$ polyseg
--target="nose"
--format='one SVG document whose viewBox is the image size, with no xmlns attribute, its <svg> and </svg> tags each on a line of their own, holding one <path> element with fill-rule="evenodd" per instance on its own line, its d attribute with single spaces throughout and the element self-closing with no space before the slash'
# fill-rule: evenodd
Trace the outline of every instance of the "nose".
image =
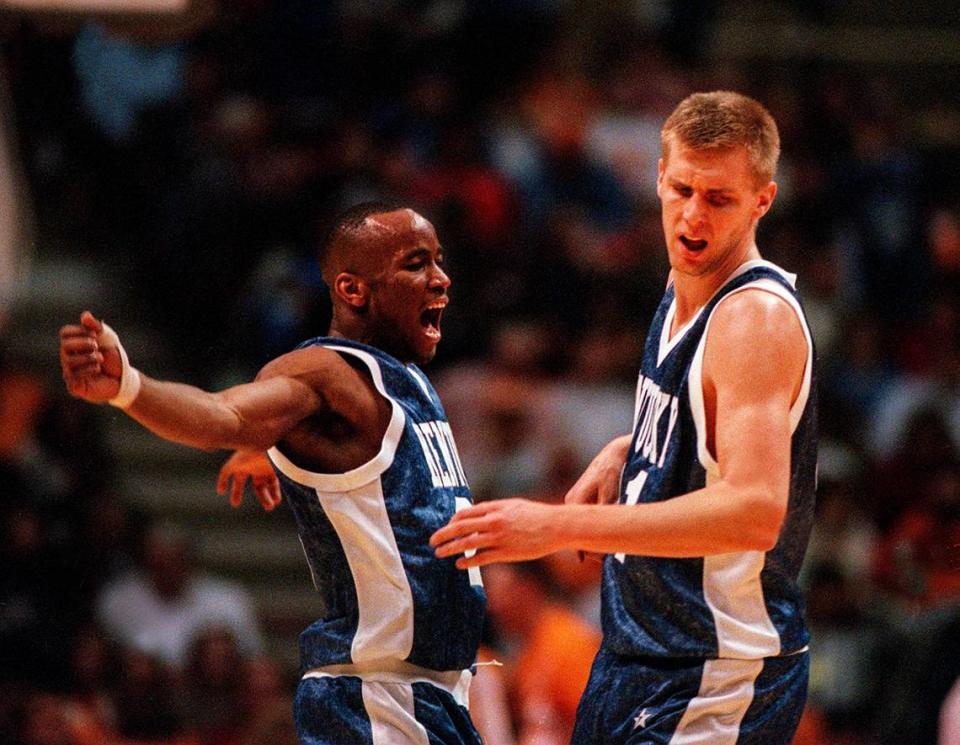
<svg viewBox="0 0 960 745">
<path fill-rule="evenodd" d="M 436 289 L 445 290 L 449 288 L 452 283 L 449 277 L 440 265 L 435 265 L 434 270 L 431 276 L 429 286 L 432 289 Z"/>
<path fill-rule="evenodd" d="M 685 221 L 690 227 L 697 227 L 703 221 L 705 213 L 705 206 L 702 199 L 698 194 L 694 193 L 686 202 L 684 205 L 682 214 Z"/>
</svg>

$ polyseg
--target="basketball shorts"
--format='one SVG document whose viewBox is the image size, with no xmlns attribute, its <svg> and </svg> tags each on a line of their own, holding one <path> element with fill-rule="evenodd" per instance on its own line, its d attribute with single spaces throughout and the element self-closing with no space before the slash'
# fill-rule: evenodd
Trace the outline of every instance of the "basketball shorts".
<svg viewBox="0 0 960 745">
<path fill-rule="evenodd" d="M 433 681 L 416 676 L 369 672 L 350 674 L 310 671 L 299 681 L 294 704 L 294 713 L 299 740 L 304 745 L 481 745 L 480 737 L 470 720 L 467 695 L 471 672 L 435 674 Z"/>
<path fill-rule="evenodd" d="M 651 658 L 621 658 L 602 648 L 594 662 L 589 681 L 578 709 L 573 745 L 765 745 L 787 745 L 791 743 L 805 704 L 809 665 L 809 653 L 755 660 L 732 659 L 687 661 Z"/>
</svg>

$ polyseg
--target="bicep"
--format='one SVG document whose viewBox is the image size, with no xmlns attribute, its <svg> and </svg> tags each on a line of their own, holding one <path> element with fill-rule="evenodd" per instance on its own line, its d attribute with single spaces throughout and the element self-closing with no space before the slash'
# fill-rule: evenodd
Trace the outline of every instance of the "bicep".
<svg viewBox="0 0 960 745">
<path fill-rule="evenodd" d="M 247 447 L 257 447 L 265 449 L 273 445 L 295 426 L 322 408 L 325 404 L 321 393 L 304 381 L 292 376 L 278 375 L 233 387 L 217 394 L 225 406 L 233 412 L 240 432 L 244 433 L 242 440 Z"/>
<path fill-rule="evenodd" d="M 745 291 L 717 307 L 707 340 L 704 358 L 704 380 L 715 406 L 714 426 L 716 455 L 722 478 L 732 485 L 759 488 L 785 500 L 789 484 L 791 435 L 790 409 L 800 387 L 807 361 L 806 337 L 796 312 L 782 299 L 763 291 Z"/>
<path fill-rule="evenodd" d="M 358 371 L 335 352 L 319 347 L 314 347 L 291 353 L 271 362 L 259 374 L 253 383 L 235 387 L 221 394 L 240 420 L 257 428 L 264 447 L 275 444 L 303 420 L 320 412 L 333 412 L 355 425 L 376 419 L 378 410 L 377 396 Z"/>
</svg>

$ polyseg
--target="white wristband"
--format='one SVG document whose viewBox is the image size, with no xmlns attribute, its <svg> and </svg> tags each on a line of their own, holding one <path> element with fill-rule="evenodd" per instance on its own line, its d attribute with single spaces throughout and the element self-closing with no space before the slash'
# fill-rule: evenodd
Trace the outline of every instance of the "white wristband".
<svg viewBox="0 0 960 745">
<path fill-rule="evenodd" d="M 108 401 L 110 405 L 120 408 L 125 409 L 131 405 L 139 393 L 141 385 L 141 376 L 137 369 L 130 365 L 127 354 L 114 330 L 105 323 L 102 323 L 102 330 L 98 336 L 97 341 L 99 346 L 104 349 L 116 348 L 121 358 L 122 367 L 120 381 L 120 388 L 116 396 Z"/>
</svg>

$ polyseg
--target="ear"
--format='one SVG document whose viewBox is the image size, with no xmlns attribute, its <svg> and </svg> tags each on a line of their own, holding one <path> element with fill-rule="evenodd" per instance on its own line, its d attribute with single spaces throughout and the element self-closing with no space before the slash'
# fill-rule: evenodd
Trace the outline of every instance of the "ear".
<svg viewBox="0 0 960 745">
<path fill-rule="evenodd" d="M 364 279 L 355 274 L 347 272 L 341 272 L 334 280 L 334 292 L 336 296 L 349 305 L 357 309 L 361 309 L 367 306 L 369 298 L 369 286 Z"/>
<path fill-rule="evenodd" d="M 771 207 L 777 193 L 778 188 L 776 182 L 771 181 L 759 191 L 757 195 L 757 201 L 755 209 L 755 216 L 757 220 L 764 215 Z"/>
<path fill-rule="evenodd" d="M 663 181 L 665 170 L 665 160 L 661 157 L 658 161 L 658 171 L 656 183 L 656 192 L 658 197 L 662 198 L 662 193 Z"/>
</svg>

